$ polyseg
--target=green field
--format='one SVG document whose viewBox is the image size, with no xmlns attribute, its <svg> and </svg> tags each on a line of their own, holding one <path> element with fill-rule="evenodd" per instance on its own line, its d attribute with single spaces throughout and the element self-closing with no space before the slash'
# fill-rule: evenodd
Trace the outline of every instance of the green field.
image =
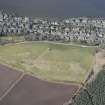
<svg viewBox="0 0 105 105">
<path fill-rule="evenodd" d="M 17 44 L 13 44 L 4 46 L 0 46 L 0 62 L 11 66 L 23 71 L 34 75 L 39 77 L 43 79 L 51 80 L 66 81 L 71 81 L 80 82 L 84 80 L 92 66 L 93 58 L 93 48 L 89 48 L 89 47 L 86 48 L 73 46 L 67 45 L 62 45 L 52 44 L 37 42 L 30 42 L 32 43 L 27 42 L 25 43 Z"/>
</svg>

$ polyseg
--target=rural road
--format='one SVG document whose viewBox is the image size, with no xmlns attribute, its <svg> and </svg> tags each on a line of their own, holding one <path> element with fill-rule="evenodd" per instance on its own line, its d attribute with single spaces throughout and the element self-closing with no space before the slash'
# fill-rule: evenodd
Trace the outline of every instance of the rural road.
<svg viewBox="0 0 105 105">
<path fill-rule="evenodd" d="M 53 83 L 41 80 L 35 77 L 25 74 L 25 75 L 18 71 L 8 67 L 0 64 L 0 92 L 1 96 L 0 101 L 0 105 L 63 105 L 64 103 L 69 101 L 73 95 L 78 89 L 79 88 L 78 84 L 76 85 L 71 84 L 69 85 L 58 83 Z"/>
<path fill-rule="evenodd" d="M 22 42 L 16 43 L 15 44 L 28 43 L 39 43 L 37 42 L 42 43 L 40 42 L 44 43 L 55 44 L 59 45 L 72 46 L 78 47 L 89 48 L 97 48 L 99 46 L 90 46 L 77 44 L 71 43 L 67 43 L 57 42 L 45 41 L 26 41 Z M 4 46 L 13 45 L 11 44 L 7 44 Z"/>
</svg>

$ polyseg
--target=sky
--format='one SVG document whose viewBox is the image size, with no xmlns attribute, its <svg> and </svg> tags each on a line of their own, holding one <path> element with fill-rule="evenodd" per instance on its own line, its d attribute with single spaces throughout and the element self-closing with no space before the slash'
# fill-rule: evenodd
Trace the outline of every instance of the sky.
<svg viewBox="0 0 105 105">
<path fill-rule="evenodd" d="M 77 16 L 105 16 L 105 11 L 104 13 L 105 7 L 105 0 L 0 0 L 0 10 L 3 10 L 11 12 L 15 12 L 20 15 L 37 16 L 45 16 L 62 17 L 68 17 L 72 16 L 70 17 Z"/>
</svg>

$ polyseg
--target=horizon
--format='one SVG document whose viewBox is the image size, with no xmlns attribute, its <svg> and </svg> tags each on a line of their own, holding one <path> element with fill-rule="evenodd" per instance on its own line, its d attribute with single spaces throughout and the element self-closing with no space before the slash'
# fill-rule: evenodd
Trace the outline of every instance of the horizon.
<svg viewBox="0 0 105 105">
<path fill-rule="evenodd" d="M 0 0 L 0 9 L 8 12 L 14 12 L 20 15 L 27 16 L 36 16 L 40 17 L 44 16 L 45 18 L 45 16 L 52 17 L 73 17 L 94 16 L 100 16 L 104 17 L 105 15 L 104 8 L 105 10 L 105 1 L 103 0 L 87 0 L 89 1 L 85 0 L 56 0 L 58 1 L 54 0 L 9 0 L 9 3 L 8 0 Z"/>
</svg>

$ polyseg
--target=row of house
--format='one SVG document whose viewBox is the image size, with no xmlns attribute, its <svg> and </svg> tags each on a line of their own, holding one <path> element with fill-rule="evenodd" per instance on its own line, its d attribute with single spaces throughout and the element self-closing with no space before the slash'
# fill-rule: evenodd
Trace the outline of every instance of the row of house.
<svg viewBox="0 0 105 105">
<path fill-rule="evenodd" d="M 84 43 L 89 43 L 98 44 L 105 43 L 105 19 L 103 18 L 99 18 L 81 17 L 77 18 L 61 19 L 52 19 L 45 17 L 47 18 L 32 18 L 28 17 L 18 16 L 12 14 L 8 14 L 4 12 L 0 12 L 0 34 L 1 36 L 6 35 L 6 36 L 13 35 L 20 35 L 24 36 L 26 40 L 40 40 L 61 41 L 59 40 L 66 41 L 78 41 Z"/>
</svg>

